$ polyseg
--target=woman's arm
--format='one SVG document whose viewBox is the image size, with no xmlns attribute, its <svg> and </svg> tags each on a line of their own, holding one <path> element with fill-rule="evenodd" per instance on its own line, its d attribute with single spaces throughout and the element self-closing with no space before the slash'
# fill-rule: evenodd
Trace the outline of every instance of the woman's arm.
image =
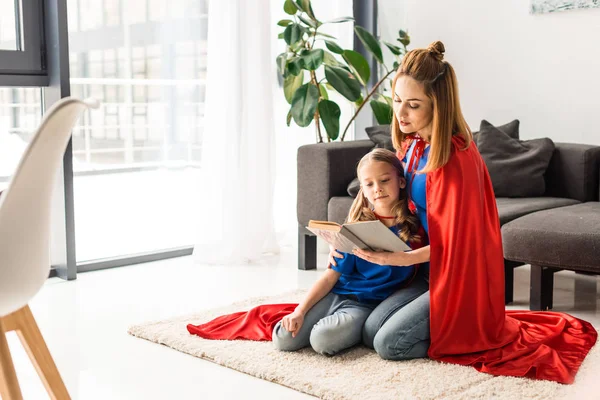
<svg viewBox="0 0 600 400">
<path fill-rule="evenodd" d="M 304 322 L 304 317 L 306 314 L 315 304 L 329 293 L 338 280 L 341 274 L 333 269 L 328 268 L 324 273 L 313 285 L 305 297 L 296 308 L 294 312 L 286 316 L 282 320 L 283 327 L 295 337 Z"/>
<path fill-rule="evenodd" d="M 401 267 L 414 265 L 430 261 L 430 245 L 424 247 L 406 252 L 376 252 L 358 249 L 354 251 L 355 255 L 368 261 L 377 264 L 382 265 L 401 266 Z"/>
</svg>

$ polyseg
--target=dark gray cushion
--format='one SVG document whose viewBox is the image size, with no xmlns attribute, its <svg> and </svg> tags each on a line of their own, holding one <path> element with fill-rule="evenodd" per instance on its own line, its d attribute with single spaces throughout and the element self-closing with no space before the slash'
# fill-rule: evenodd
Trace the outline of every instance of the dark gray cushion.
<svg viewBox="0 0 600 400">
<path fill-rule="evenodd" d="M 493 131 L 494 128 L 499 130 L 505 133 L 510 137 L 514 139 L 519 139 L 519 129 L 520 121 L 516 119 L 504 125 L 496 126 L 496 127 L 486 120 L 482 120 L 480 124 L 480 130 L 477 132 L 473 132 L 473 138 L 477 146 L 480 146 L 478 141 L 481 134 L 485 134 L 488 132 Z"/>
<path fill-rule="evenodd" d="M 360 189 L 360 183 L 358 179 L 359 178 L 354 178 L 348 186 L 347 191 L 349 195 L 353 198 L 355 198 L 357 196 Z"/>
<path fill-rule="evenodd" d="M 501 226 L 515 219 L 530 213 L 543 210 L 561 207 L 570 205 L 579 204 L 579 201 L 565 198 L 544 197 L 522 198 L 509 198 L 501 197 L 496 199 L 499 217 Z"/>
<path fill-rule="evenodd" d="M 547 169 L 554 150 L 554 144 L 551 139 L 545 138 L 522 141 L 512 138 L 497 128 L 492 127 L 489 132 L 479 135 L 479 151 L 487 166 L 492 181 L 495 197 L 537 197 L 545 194 L 545 184 L 544 175 Z"/>
<path fill-rule="evenodd" d="M 385 148 L 391 151 L 395 152 L 392 141 L 391 134 L 391 129 L 390 125 L 378 125 L 374 126 L 365 128 L 366 132 L 368 136 L 375 144 L 375 148 Z"/>
<path fill-rule="evenodd" d="M 503 245 L 505 258 L 516 261 L 544 266 L 595 272 L 600 272 L 600 202 L 590 202 L 570 206 L 541 211 L 524 216 L 506 224 L 502 228 Z"/>
<path fill-rule="evenodd" d="M 328 220 L 336 222 L 341 224 L 345 222 L 354 199 L 348 196 L 343 197 L 333 197 L 329 200 L 328 207 Z"/>
</svg>

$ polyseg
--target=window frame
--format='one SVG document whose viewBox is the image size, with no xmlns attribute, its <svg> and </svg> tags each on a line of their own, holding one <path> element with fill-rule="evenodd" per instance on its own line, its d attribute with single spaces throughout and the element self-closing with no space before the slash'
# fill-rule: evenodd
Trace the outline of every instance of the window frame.
<svg viewBox="0 0 600 400">
<path fill-rule="evenodd" d="M 48 81 L 46 61 L 45 35 L 44 24 L 44 0 L 14 0 L 16 8 L 15 16 L 20 18 L 15 22 L 23 37 L 19 38 L 24 50 L 0 50 L 0 86 L 48 86 Z"/>
</svg>

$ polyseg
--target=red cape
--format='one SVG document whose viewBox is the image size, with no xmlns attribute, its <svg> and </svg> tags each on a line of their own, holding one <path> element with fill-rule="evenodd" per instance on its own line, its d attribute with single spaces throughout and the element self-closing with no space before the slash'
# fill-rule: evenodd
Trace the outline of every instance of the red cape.
<svg viewBox="0 0 600 400">
<path fill-rule="evenodd" d="M 597 333 L 591 324 L 563 313 L 549 312 L 505 311 L 504 298 L 504 268 L 502 244 L 498 214 L 491 181 L 486 167 L 476 147 L 472 145 L 464 151 L 464 140 L 457 135 L 453 140 L 452 157 L 445 166 L 427 175 L 427 205 L 430 246 L 430 311 L 431 341 L 429 356 L 435 360 L 464 365 L 471 365 L 480 371 L 496 375 L 527 377 L 571 384 L 579 367 L 597 338 Z M 272 304 L 259 306 L 249 311 L 226 315 L 199 326 L 188 325 L 188 332 L 210 339 L 228 339 L 271 340 L 272 331 L 277 322 L 295 309 L 296 304 Z"/>
<path fill-rule="evenodd" d="M 430 319 L 431 341 L 429 355 L 432 359 L 464 365 L 471 365 L 480 371 L 496 375 L 519 376 L 571 383 L 584 358 L 597 339 L 597 333 L 591 324 L 563 313 L 549 312 L 505 311 L 504 296 L 504 262 L 500 226 L 493 188 L 487 169 L 476 147 L 472 145 L 465 151 L 462 137 L 454 136 L 451 159 L 445 166 L 427 175 L 427 209 L 430 247 Z"/>
</svg>

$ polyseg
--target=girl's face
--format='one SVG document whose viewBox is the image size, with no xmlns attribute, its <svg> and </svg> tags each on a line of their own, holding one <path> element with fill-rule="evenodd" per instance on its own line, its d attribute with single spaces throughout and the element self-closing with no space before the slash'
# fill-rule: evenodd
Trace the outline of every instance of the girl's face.
<svg viewBox="0 0 600 400">
<path fill-rule="evenodd" d="M 393 109 L 395 118 L 398 120 L 400 130 L 405 134 L 417 133 L 424 139 L 429 140 L 431 136 L 432 128 L 433 109 L 432 102 L 426 95 L 423 85 L 412 78 L 407 76 L 400 76 L 397 80 L 394 88 L 393 99 Z"/>
<path fill-rule="evenodd" d="M 364 164 L 359 170 L 359 177 L 363 194 L 374 207 L 376 213 L 387 216 L 394 205 L 398 202 L 400 190 L 406 186 L 406 180 L 399 176 L 398 172 L 394 166 L 386 162 L 376 161 L 371 161 Z"/>
</svg>

